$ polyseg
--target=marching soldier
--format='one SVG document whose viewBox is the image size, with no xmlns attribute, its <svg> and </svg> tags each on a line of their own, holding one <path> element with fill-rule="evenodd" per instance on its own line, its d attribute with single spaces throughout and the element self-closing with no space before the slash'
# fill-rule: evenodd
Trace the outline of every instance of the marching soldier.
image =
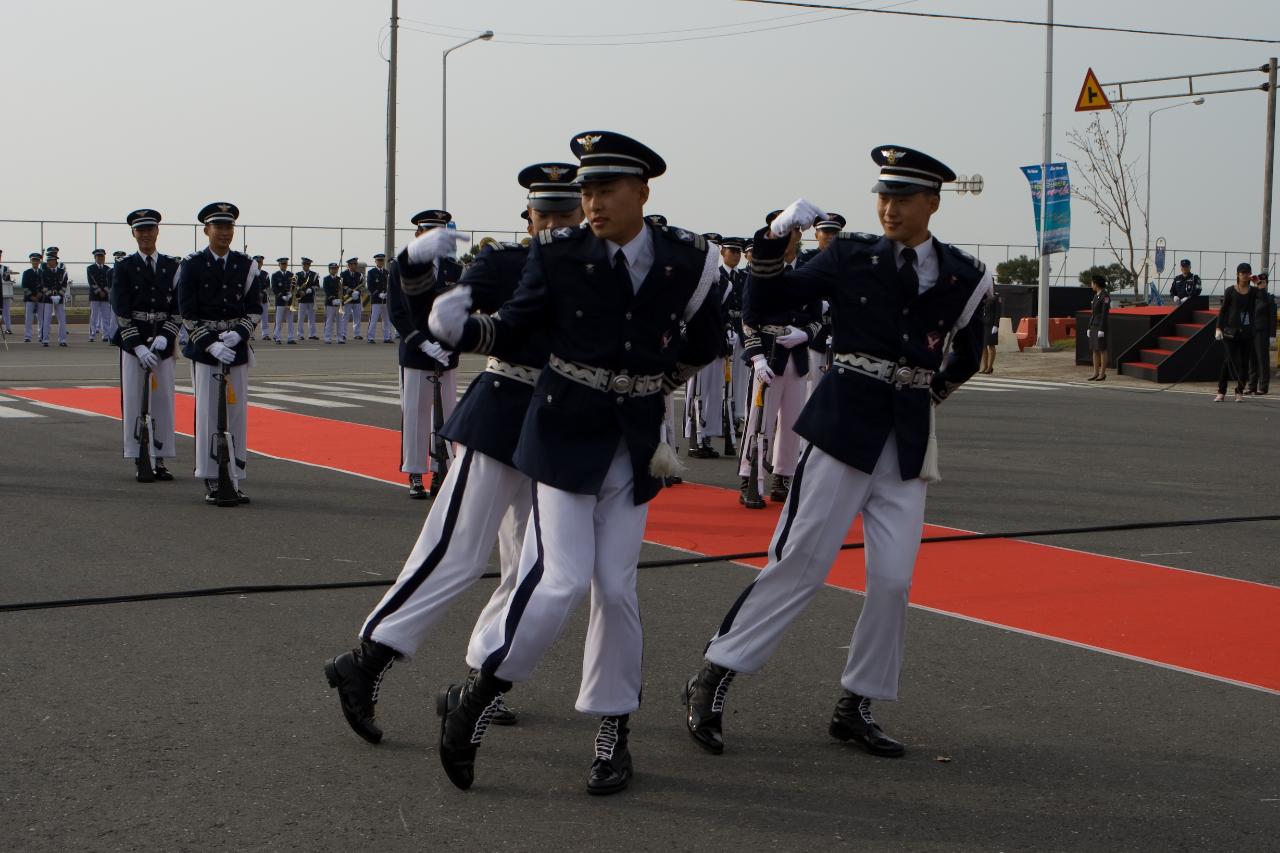
<svg viewBox="0 0 1280 853">
<path fill-rule="evenodd" d="M 339 265 L 335 261 L 328 264 L 328 273 L 323 280 L 322 286 L 325 304 L 324 344 L 331 344 L 336 339 L 339 344 L 345 344 L 345 322 L 343 318 L 342 280 L 339 274 Z"/>
<path fill-rule="evenodd" d="M 275 316 L 273 334 L 274 341 L 278 346 L 283 343 L 281 339 L 282 325 L 286 328 L 287 345 L 295 344 L 295 333 L 294 312 L 290 310 L 295 290 L 295 278 L 288 268 L 290 259 L 286 257 L 276 259 L 279 269 L 270 276 L 270 287 L 275 303 Z"/>
<path fill-rule="evenodd" d="M 89 291 L 88 295 L 90 312 L 88 342 L 95 342 L 100 332 L 104 341 L 112 337 L 108 330 L 108 317 L 113 313 L 109 302 L 111 284 L 109 280 L 111 269 L 105 263 L 105 250 L 98 248 L 93 251 L 94 263 L 86 267 L 86 279 Z"/>
<path fill-rule="evenodd" d="M 320 340 L 317 335 L 315 302 L 317 292 L 320 288 L 320 281 L 317 273 L 311 269 L 312 259 L 303 256 L 301 260 L 302 270 L 297 274 L 298 300 L 298 339 Z"/>
<path fill-rule="evenodd" d="M 796 428 L 806 440 L 795 482 L 771 544 L 771 561 L 732 606 L 706 650 L 704 667 L 686 683 L 687 728 L 697 743 L 714 754 L 723 751 L 722 726 L 725 695 L 736 672 L 757 673 L 773 653 L 791 621 L 801 613 L 823 583 L 857 513 L 863 513 L 866 542 L 866 600 L 852 636 L 839 699 L 828 730 L 837 740 L 855 742 L 874 756 L 902 756 L 905 747 L 884 733 L 872 716 L 871 701 L 897 699 L 904 646 L 908 595 L 923 522 L 927 482 L 937 480 L 936 445 L 932 437 L 933 409 L 974 374 L 979 364 L 982 325 L 975 317 L 980 302 L 992 289 L 991 277 L 980 262 L 933 237 L 928 222 L 939 206 L 942 183 L 956 179 L 949 167 L 918 151 L 886 145 L 871 154 L 881 170 L 875 192 L 883 237 L 848 232 L 798 272 L 784 272 L 784 254 L 795 229 L 803 229 L 821 212 L 803 199 L 795 203 L 756 236 L 752 297 L 765 312 L 825 299 L 832 304 L 834 363 L 805 407 Z"/>
<path fill-rule="evenodd" d="M 766 446 L 772 458 L 771 466 L 759 465 L 760 482 L 757 486 L 761 494 L 765 493 L 763 478 L 767 466 L 773 474 L 768 493 L 773 502 L 784 502 L 798 460 L 799 442 L 794 425 L 807 398 L 806 378 L 810 368 L 808 345 L 818 334 L 821 324 L 821 309 L 814 304 L 763 311 L 752 301 L 754 275 L 745 292 L 743 316 L 744 333 L 744 357 L 751 366 L 754 378 L 751 395 L 754 400 L 758 386 L 766 386 L 761 434 L 766 436 Z M 749 443 L 744 439 L 740 459 L 740 503 L 751 509 L 763 508 L 763 504 L 753 504 L 748 498 L 751 464 L 747 450 Z M 788 267 L 794 264 L 799 243 L 799 235 L 791 235 L 784 257 Z M 756 420 L 761 417 L 760 409 L 751 406 L 744 436 L 757 431 Z M 765 217 L 767 225 L 783 211 L 773 211 Z"/>
<path fill-rule="evenodd" d="M 38 252 L 31 252 L 29 256 L 30 268 L 23 271 L 20 281 L 20 285 L 23 292 L 24 312 L 24 342 L 32 342 L 32 326 L 35 321 L 37 338 L 41 338 L 42 321 L 40 303 L 38 299 L 42 255 Z"/>
<path fill-rule="evenodd" d="M 383 343 L 390 343 L 392 339 L 392 331 L 387 302 L 388 286 L 385 254 L 379 253 L 373 256 L 375 267 L 367 271 L 366 280 L 370 302 L 370 314 L 367 329 L 367 339 L 370 344 L 376 343 L 375 328 L 380 319 L 382 323 Z"/>
<path fill-rule="evenodd" d="M 174 430 L 175 387 L 175 358 L 180 318 L 174 281 L 180 260 L 159 253 L 156 248 L 161 213 L 151 209 L 139 209 L 128 214 L 126 220 L 138 245 L 138 252 L 115 261 L 108 303 L 118 321 L 111 340 L 120 350 L 123 445 L 124 458 L 137 460 L 143 454 L 152 455 L 155 461 L 149 479 L 145 466 L 138 469 L 136 477 L 139 482 L 174 480 L 163 460 L 176 457 Z M 151 452 L 140 446 L 136 427 L 141 411 L 143 390 L 149 395 L 148 411 L 154 423 Z"/>
<path fill-rule="evenodd" d="M 593 794 L 612 794 L 627 787 L 632 773 L 628 739 L 629 714 L 639 707 L 642 676 L 642 637 L 636 594 L 636 571 L 648 505 L 677 459 L 660 440 L 664 396 L 716 356 L 722 340 L 719 306 L 707 298 L 716 281 L 716 255 L 698 234 L 646 223 L 643 214 L 650 179 L 666 171 L 661 157 L 639 142 L 609 131 L 588 131 L 573 138 L 587 226 L 539 232 L 531 248 L 518 291 L 497 314 L 468 317 L 470 290 L 462 286 L 435 298 L 430 329 L 457 348 L 490 353 L 544 331 L 550 348 L 547 368 L 540 373 L 513 460 L 536 484 L 515 594 L 468 651 L 467 662 L 481 674 L 461 685 L 451 685 L 436 701 L 443 718 L 439 757 L 452 783 L 463 789 L 473 784 L 475 752 L 489 723 L 489 709 L 513 683 L 528 679 L 540 658 L 561 633 L 573 607 L 592 590 L 591 621 L 577 710 L 601 717 L 587 788 Z"/>
<path fill-rule="evenodd" d="M 719 458 L 720 454 L 713 446 L 713 440 L 723 437 L 722 408 L 725 390 L 724 385 L 724 360 L 732 355 L 727 336 L 719 356 L 696 373 L 686 385 L 686 434 L 690 441 L 687 453 L 691 458 L 710 459 Z M 719 276 L 711 297 L 716 305 L 722 308 L 729 289 L 728 283 L 723 276 Z M 714 252 L 720 252 L 725 239 L 722 235 L 712 232 L 702 235 Z"/>
<path fill-rule="evenodd" d="M 230 248 L 240 210 L 233 203 L 217 202 L 205 206 L 197 216 L 208 239 L 208 247 L 187 257 L 180 265 L 175 284 L 180 312 L 189 335 L 183 353 L 192 363 L 192 381 L 195 397 L 195 477 L 205 480 L 207 504 L 216 505 L 218 466 L 213 448 L 218 419 L 220 393 L 225 394 L 228 432 L 231 438 L 231 462 L 228 469 L 241 504 L 250 503 L 238 485 L 246 475 L 248 369 L 251 362 L 250 341 L 263 309 L 258 265 L 251 257 Z M 220 372 L 225 378 L 225 385 L 217 376 Z"/>
<path fill-rule="evenodd" d="M 362 306 L 364 279 L 358 268 L 358 257 L 347 258 L 346 264 L 347 268 L 341 274 L 344 292 L 344 314 L 343 324 L 344 332 L 348 318 L 354 323 L 354 340 L 361 340 Z"/>
<path fill-rule="evenodd" d="M 41 346 L 49 347 L 50 326 L 55 316 L 59 325 L 58 343 L 59 347 L 68 347 L 65 307 L 65 301 L 69 288 L 69 280 L 64 266 L 59 261 L 57 254 L 57 247 L 50 247 L 47 253 L 45 264 L 40 270 L 41 316 Z"/>
<path fill-rule="evenodd" d="M 809 343 L 810 368 L 806 378 L 806 401 L 813 392 L 818 382 L 828 367 L 829 348 L 828 343 L 831 332 L 831 321 L 828 303 L 822 302 L 820 313 L 821 324 L 816 335 Z M 846 225 L 846 218 L 837 213 L 828 212 L 824 217 L 814 223 L 814 233 L 816 248 L 804 251 L 797 257 L 796 268 L 800 268 L 819 253 L 829 247 Z"/>
<path fill-rule="evenodd" d="M 257 286 L 260 297 L 261 307 L 260 321 L 261 325 L 261 335 L 260 340 L 269 340 L 271 336 L 269 312 L 269 307 L 272 297 L 269 275 L 265 269 L 263 255 L 255 255 L 251 258 L 258 267 Z"/>
<path fill-rule="evenodd" d="M 433 258 L 432 287 L 426 294 L 415 294 L 413 301 L 407 298 L 398 275 L 389 277 L 389 298 L 391 319 L 400 335 L 398 352 L 402 417 L 402 446 L 401 471 L 408 475 L 410 499 L 424 499 L 433 496 L 444 484 L 434 482 L 430 491 L 424 486 L 423 477 L 430 469 L 433 434 L 434 383 L 439 383 L 442 406 L 442 420 L 448 420 L 456 406 L 456 369 L 459 361 L 457 353 L 446 350 L 428 328 L 427 320 L 433 300 L 440 293 L 456 284 L 462 273 L 461 265 L 446 253 Z M 437 229 L 446 230 L 453 216 L 445 210 L 429 209 L 420 212 L 411 219 L 416 238 Z"/>
<path fill-rule="evenodd" d="M 743 355 L 742 296 L 748 274 L 745 270 L 739 268 L 747 241 L 739 237 L 725 238 L 721 246 L 719 274 L 730 354 L 728 357 L 731 363 L 731 404 L 734 428 L 740 432 L 745 424 L 746 400 L 750 384 Z"/>
<path fill-rule="evenodd" d="M 377 685 L 394 660 L 415 654 L 447 607 L 483 573 L 496 538 L 499 546 L 502 579 L 476 623 L 476 643 L 482 627 L 502 612 L 513 589 L 532 499 L 531 481 L 514 466 L 513 457 L 538 374 L 546 366 L 546 340 L 537 334 L 522 342 L 498 348 L 472 384 L 445 426 L 444 435 L 459 444 L 459 460 L 449 474 L 399 578 L 364 622 L 360 646 L 334 659 L 325 667 L 330 685 L 338 688 L 344 715 L 357 734 L 375 744 L 382 738 L 374 717 Z M 575 165 L 541 162 L 521 171 L 517 180 L 529 191 L 526 212 L 530 237 L 550 228 L 577 226 L 582 217 Z M 496 243 L 483 247 L 460 281 L 471 289 L 475 309 L 492 314 L 515 293 L 530 249 L 517 243 Z M 434 275 L 433 259 L 446 255 L 457 233 L 438 227 L 429 233 L 430 246 L 415 244 L 412 262 L 403 250 L 390 271 L 398 295 L 411 305 L 433 299 L 434 283 L 413 278 L 400 285 L 404 269 Z M 495 706 L 493 724 L 516 723 L 513 711 Z"/>
</svg>

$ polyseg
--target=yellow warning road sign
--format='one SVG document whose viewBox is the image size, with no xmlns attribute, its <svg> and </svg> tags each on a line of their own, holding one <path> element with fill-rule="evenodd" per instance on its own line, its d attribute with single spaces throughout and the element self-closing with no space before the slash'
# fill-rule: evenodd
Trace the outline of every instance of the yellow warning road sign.
<svg viewBox="0 0 1280 853">
<path fill-rule="evenodd" d="M 1111 109 L 1111 103 L 1104 93 L 1102 87 L 1092 69 L 1088 68 L 1082 88 L 1075 107 L 1075 111 L 1090 111 Z"/>
</svg>

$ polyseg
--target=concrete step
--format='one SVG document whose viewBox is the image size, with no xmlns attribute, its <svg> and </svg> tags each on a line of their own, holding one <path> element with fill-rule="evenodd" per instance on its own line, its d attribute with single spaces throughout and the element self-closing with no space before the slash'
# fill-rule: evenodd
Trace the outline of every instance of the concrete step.
<svg viewBox="0 0 1280 853">
<path fill-rule="evenodd" d="M 1161 363 L 1174 353 L 1172 349 L 1152 348 L 1142 348 L 1140 354 L 1144 363 L 1156 365 Z"/>
</svg>

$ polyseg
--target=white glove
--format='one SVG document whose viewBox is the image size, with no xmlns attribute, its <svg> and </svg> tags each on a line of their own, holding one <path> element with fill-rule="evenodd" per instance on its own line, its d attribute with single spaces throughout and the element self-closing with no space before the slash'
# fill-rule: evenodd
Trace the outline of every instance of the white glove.
<svg viewBox="0 0 1280 853">
<path fill-rule="evenodd" d="M 340 306 L 341 302 L 338 298 L 334 298 L 328 303 L 332 306 Z"/>
<path fill-rule="evenodd" d="M 237 331 L 231 330 L 223 331 L 219 336 L 219 340 L 226 346 L 230 348 L 234 348 L 242 341 L 242 337 Z"/>
<path fill-rule="evenodd" d="M 57 304 L 62 301 L 62 297 L 59 295 L 55 295 L 51 297 L 52 304 Z"/>
<path fill-rule="evenodd" d="M 168 339 L 162 335 L 157 335 L 154 339 L 151 345 L 151 350 L 158 352 L 167 348 L 169 343 Z"/>
<path fill-rule="evenodd" d="M 429 329 L 440 340 L 450 345 L 455 344 L 461 337 L 472 302 L 470 286 L 461 285 L 453 288 L 435 299 L 428 320 Z M 435 232 L 429 232 L 425 237 Z"/>
<path fill-rule="evenodd" d="M 313 288 L 308 287 L 304 290 L 305 295 L 312 295 L 314 291 Z"/>
<path fill-rule="evenodd" d="M 776 343 L 788 349 L 793 348 L 799 344 L 806 343 L 809 339 L 807 333 L 799 330 L 792 326 L 788 325 L 786 333 L 775 338 Z"/>
<path fill-rule="evenodd" d="M 1101 338 L 1105 336 L 1105 331 L 1101 330 L 1098 330 L 1096 336 L 1100 338 Z"/>
<path fill-rule="evenodd" d="M 425 264 L 447 255 L 452 255 L 456 247 L 456 242 L 470 242 L 470 237 L 460 233 L 455 229 L 439 227 L 431 230 L 412 241 L 408 246 L 406 250 L 409 260 L 416 264 Z"/>
<path fill-rule="evenodd" d="M 774 374 L 768 365 L 767 361 L 763 355 L 757 355 L 752 357 L 752 365 L 756 379 L 767 386 L 771 384 L 774 378 Z"/>
<path fill-rule="evenodd" d="M 420 351 L 444 365 L 448 365 L 451 353 L 433 341 L 424 341 L 419 347 Z"/>
<path fill-rule="evenodd" d="M 133 352 L 144 368 L 153 369 L 158 365 L 159 359 L 149 348 L 143 345 L 134 346 Z"/>
<path fill-rule="evenodd" d="M 732 330 L 727 330 L 726 339 L 729 348 L 733 349 L 737 347 L 739 340 L 739 338 L 736 332 Z"/>
<path fill-rule="evenodd" d="M 1223 334 L 1221 328 L 1215 330 L 1215 340 L 1219 341 L 1223 340 Z"/>
<path fill-rule="evenodd" d="M 994 334 L 998 334 L 998 326 L 993 326 L 991 329 L 991 333 Z"/>
<path fill-rule="evenodd" d="M 771 222 L 770 231 L 772 235 L 779 238 L 788 235 L 793 229 L 806 230 L 819 218 L 825 215 L 825 211 L 805 199 L 800 198 L 787 207 Z"/>
<path fill-rule="evenodd" d="M 230 364 L 235 358 L 235 353 L 233 349 L 219 341 L 215 341 L 207 347 L 206 352 L 215 359 L 224 364 Z"/>
</svg>

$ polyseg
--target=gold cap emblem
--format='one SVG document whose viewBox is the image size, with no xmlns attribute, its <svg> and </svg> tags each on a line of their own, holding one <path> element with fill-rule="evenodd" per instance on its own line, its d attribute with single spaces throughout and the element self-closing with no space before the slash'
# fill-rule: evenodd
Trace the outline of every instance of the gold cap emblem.
<svg viewBox="0 0 1280 853">
<path fill-rule="evenodd" d="M 593 151 L 595 145 L 603 138 L 602 135 L 584 135 L 576 140 L 582 148 L 584 152 L 589 153 Z"/>
<path fill-rule="evenodd" d="M 555 166 L 543 166 L 542 170 L 552 182 L 559 181 L 566 171 L 563 167 Z"/>
<path fill-rule="evenodd" d="M 226 203 L 219 203 L 218 206 L 219 211 L 224 212 L 224 213 L 230 210 L 230 205 Z"/>
<path fill-rule="evenodd" d="M 894 149 L 882 149 L 881 153 L 888 165 L 896 165 L 898 160 L 906 156 L 906 152 Z"/>
</svg>

